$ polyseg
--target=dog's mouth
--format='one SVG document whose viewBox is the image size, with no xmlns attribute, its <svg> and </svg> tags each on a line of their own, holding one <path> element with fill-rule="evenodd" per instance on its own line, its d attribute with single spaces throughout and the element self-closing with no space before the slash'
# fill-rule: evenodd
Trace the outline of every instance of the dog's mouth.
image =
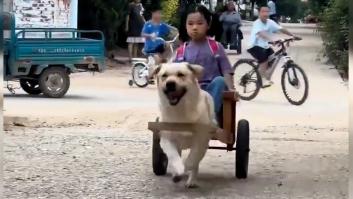
<svg viewBox="0 0 353 199">
<path fill-rule="evenodd" d="M 187 88 L 180 88 L 182 89 L 173 90 L 173 91 L 166 89 L 165 88 L 164 92 L 169 101 L 170 105 L 174 106 L 177 105 L 185 94 L 187 90 L 185 89 Z"/>
</svg>

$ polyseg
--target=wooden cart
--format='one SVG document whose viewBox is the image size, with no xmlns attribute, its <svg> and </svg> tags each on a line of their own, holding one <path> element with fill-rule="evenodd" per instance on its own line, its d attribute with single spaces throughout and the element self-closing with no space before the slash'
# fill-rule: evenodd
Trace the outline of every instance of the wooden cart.
<svg viewBox="0 0 353 199">
<path fill-rule="evenodd" d="M 215 134 L 212 140 L 217 140 L 225 144 L 225 146 L 209 146 L 209 149 L 217 149 L 231 151 L 236 150 L 235 157 L 235 174 L 237 178 L 247 178 L 249 155 L 249 124 L 247 120 L 240 120 L 236 129 L 236 100 L 234 92 L 225 91 L 223 97 L 223 132 Z M 181 123 L 175 123 L 159 122 L 148 122 L 148 129 L 153 132 L 153 146 L 152 153 L 153 170 L 156 175 L 165 175 L 167 170 L 168 160 L 160 145 L 160 136 L 159 132 L 163 130 L 182 131 L 192 131 L 203 129 L 206 131 L 213 132 L 219 127 L 201 124 Z"/>
</svg>

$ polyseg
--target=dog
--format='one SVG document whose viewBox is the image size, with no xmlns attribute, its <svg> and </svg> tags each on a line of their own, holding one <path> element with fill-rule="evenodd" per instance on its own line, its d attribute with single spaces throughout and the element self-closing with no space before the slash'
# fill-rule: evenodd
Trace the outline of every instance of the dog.
<svg viewBox="0 0 353 199">
<path fill-rule="evenodd" d="M 184 62 L 182 63 L 164 63 L 155 67 L 153 74 L 156 78 L 159 98 L 159 106 L 161 114 L 160 121 L 162 122 L 199 123 L 209 125 L 216 125 L 214 109 L 214 103 L 210 94 L 200 88 L 198 81 L 202 74 L 203 70 L 202 66 Z M 184 174 L 189 175 L 185 185 L 188 189 L 197 187 L 197 177 L 200 160 L 202 160 L 208 148 L 208 144 L 213 134 L 209 132 L 182 132 L 162 131 L 160 145 L 166 155 L 167 155 L 171 170 L 172 178 L 175 183 L 181 181 Z M 185 149 L 191 149 L 184 165 L 181 155 L 181 151 Z"/>
</svg>

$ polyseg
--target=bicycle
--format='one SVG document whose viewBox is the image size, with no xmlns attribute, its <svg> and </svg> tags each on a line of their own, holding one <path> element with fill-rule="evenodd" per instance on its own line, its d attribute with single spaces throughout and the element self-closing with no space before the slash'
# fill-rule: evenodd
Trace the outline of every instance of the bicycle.
<svg viewBox="0 0 353 199">
<path fill-rule="evenodd" d="M 147 86 L 148 84 L 152 84 L 152 83 L 149 79 L 149 69 L 154 66 L 156 62 L 154 57 L 155 53 L 145 53 L 143 50 L 143 54 L 147 56 L 147 60 L 146 58 L 132 58 L 132 65 L 133 63 L 132 72 L 132 79 L 129 80 L 129 85 L 132 86 L 134 85 L 132 84 L 136 84 L 137 86 L 142 88 Z M 173 39 L 169 41 L 165 41 L 163 38 L 159 37 L 155 38 L 161 40 L 165 42 L 166 46 L 170 48 L 170 52 L 172 56 L 174 53 L 174 49 L 172 44 L 178 39 L 179 35 L 178 32 L 173 38 Z"/>
<path fill-rule="evenodd" d="M 289 43 L 299 39 L 292 38 L 288 39 L 282 39 L 274 42 L 270 42 L 271 45 L 277 45 L 281 48 L 269 57 L 269 78 L 270 80 L 278 64 L 283 57 L 285 60 L 282 66 L 283 69 L 281 77 L 281 82 L 282 90 L 286 98 L 291 104 L 296 105 L 300 105 L 304 103 L 308 96 L 309 85 L 307 76 L 302 68 L 298 66 L 286 52 L 287 47 L 289 47 Z M 258 70 L 258 64 L 257 60 L 253 59 L 240 59 L 234 64 L 233 69 L 235 86 L 238 92 L 241 99 L 249 101 L 255 98 L 258 94 L 261 88 L 266 88 L 263 84 L 262 79 Z M 294 96 L 288 93 L 291 91 L 291 87 L 297 90 L 304 88 L 303 92 L 298 99 L 294 99 Z M 246 70 L 245 66 L 250 66 L 250 70 Z M 240 73 L 245 70 L 245 74 Z M 302 81 L 300 81 L 300 76 L 302 77 Z"/>
</svg>

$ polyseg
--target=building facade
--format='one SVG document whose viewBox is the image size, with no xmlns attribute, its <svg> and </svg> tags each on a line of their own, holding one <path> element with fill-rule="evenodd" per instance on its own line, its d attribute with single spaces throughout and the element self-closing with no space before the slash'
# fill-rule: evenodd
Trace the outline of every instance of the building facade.
<svg viewBox="0 0 353 199">
<path fill-rule="evenodd" d="M 14 13 L 16 20 L 16 27 L 27 28 L 77 28 L 77 20 L 78 0 L 4 0 L 4 10 L 9 11 Z"/>
</svg>

